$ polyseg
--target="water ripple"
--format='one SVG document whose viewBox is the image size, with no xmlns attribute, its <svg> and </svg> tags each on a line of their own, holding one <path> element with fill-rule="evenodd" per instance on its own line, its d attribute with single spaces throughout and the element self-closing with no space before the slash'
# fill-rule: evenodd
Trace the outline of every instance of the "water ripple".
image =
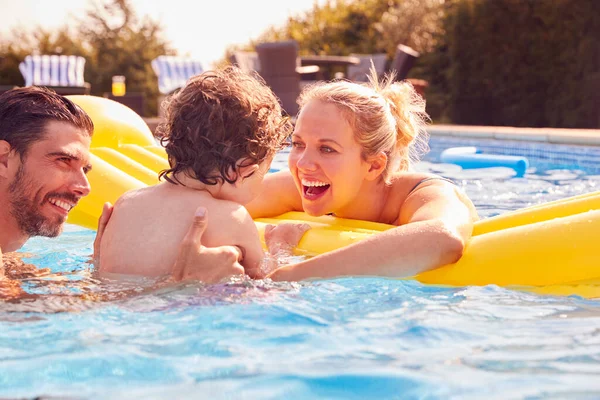
<svg viewBox="0 0 600 400">
<path fill-rule="evenodd" d="M 11 398 L 50 396 L 97 399 L 103 398 L 156 399 L 209 397 L 253 399 L 356 398 L 480 399 L 597 398 L 600 390 L 600 301 L 569 297 L 546 296 L 494 286 L 456 288 L 424 285 L 416 281 L 375 278 L 348 278 L 298 283 L 281 283 L 236 279 L 216 285 L 190 284 L 158 287 L 151 281 L 126 282 L 96 279 L 88 263 L 94 233 L 70 225 L 59 239 L 36 238 L 27 244 L 25 261 L 49 270 L 31 271 L 15 276 L 25 293 L 0 303 L 0 396 Z M 423 162 L 418 168 L 451 177 L 472 197 L 482 217 L 599 189 L 600 177 L 575 170 L 530 170 L 522 179 L 505 169 L 463 171 L 455 166 Z"/>
</svg>

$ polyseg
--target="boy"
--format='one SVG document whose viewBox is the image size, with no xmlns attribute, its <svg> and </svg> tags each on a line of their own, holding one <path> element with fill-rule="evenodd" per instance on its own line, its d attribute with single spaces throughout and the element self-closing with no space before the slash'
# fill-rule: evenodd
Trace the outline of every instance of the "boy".
<svg viewBox="0 0 600 400">
<path fill-rule="evenodd" d="M 161 139 L 169 158 L 170 168 L 161 172 L 160 178 L 165 180 L 157 185 L 125 193 L 117 202 L 100 244 L 100 273 L 134 274 L 155 277 L 169 274 L 175 262 L 179 246 L 189 227 L 190 218 L 199 206 L 206 207 L 212 222 L 203 237 L 203 244 L 208 247 L 234 245 L 239 247 L 243 255 L 241 263 L 246 273 L 252 277 L 264 277 L 263 262 L 265 257 L 254 222 L 243 206 L 256 197 L 275 154 L 282 146 L 292 129 L 290 121 L 282 115 L 280 105 L 271 90 L 260 80 L 235 68 L 230 67 L 222 70 L 206 72 L 190 79 L 184 88 L 170 99 L 167 109 L 166 123 L 160 127 Z M 302 224 L 268 230 L 267 241 L 272 252 L 289 249 L 297 244 L 307 227 Z"/>
</svg>

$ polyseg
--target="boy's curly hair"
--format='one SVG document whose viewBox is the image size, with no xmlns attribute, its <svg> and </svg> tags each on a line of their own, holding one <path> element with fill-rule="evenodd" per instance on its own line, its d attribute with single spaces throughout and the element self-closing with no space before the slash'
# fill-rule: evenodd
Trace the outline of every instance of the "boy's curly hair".
<svg viewBox="0 0 600 400">
<path fill-rule="evenodd" d="M 180 183 L 175 175 L 182 172 L 208 185 L 213 185 L 226 182 L 233 184 L 239 177 L 239 168 L 261 162 L 272 156 L 280 149 L 291 132 L 292 126 L 289 118 L 282 116 L 282 110 L 278 100 L 271 90 L 258 75 L 246 73 L 235 67 L 228 67 L 223 69 L 205 72 L 190 79 L 185 87 L 165 102 L 166 114 L 166 122 L 158 127 L 158 135 L 168 155 L 170 168 L 162 171 L 158 176 L 172 183 Z"/>
</svg>

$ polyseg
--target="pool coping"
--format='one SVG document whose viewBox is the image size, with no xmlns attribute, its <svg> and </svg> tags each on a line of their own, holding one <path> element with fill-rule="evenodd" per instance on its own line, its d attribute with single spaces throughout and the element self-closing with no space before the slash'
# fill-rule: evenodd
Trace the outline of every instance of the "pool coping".
<svg viewBox="0 0 600 400">
<path fill-rule="evenodd" d="M 446 136 L 468 138 L 475 138 L 505 140 L 513 140 L 535 142 L 542 142 L 556 144 L 569 144 L 591 146 L 600 146 L 600 129 L 574 129 L 552 128 L 527 128 L 495 126 L 478 126 L 456 125 L 431 125 L 426 128 L 430 136 Z"/>
</svg>

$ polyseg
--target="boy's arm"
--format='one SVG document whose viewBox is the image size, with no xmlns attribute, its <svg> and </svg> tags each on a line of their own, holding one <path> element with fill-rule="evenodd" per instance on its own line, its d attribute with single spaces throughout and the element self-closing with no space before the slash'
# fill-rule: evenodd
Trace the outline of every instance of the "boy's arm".
<svg viewBox="0 0 600 400">
<path fill-rule="evenodd" d="M 181 244 L 176 261 L 171 272 L 171 277 L 173 281 L 190 280 L 198 280 L 208 283 L 216 283 L 226 278 L 231 276 L 244 274 L 244 269 L 239 263 L 242 257 L 239 247 L 235 246 L 221 246 L 213 248 L 207 248 L 202 245 L 202 236 L 207 227 L 207 210 L 203 207 L 199 207 L 196 211 L 193 221 Z"/>
<path fill-rule="evenodd" d="M 265 239 L 269 252 L 265 253 L 262 246 L 257 228 L 249 213 L 243 208 L 239 212 L 240 229 L 237 230 L 238 234 L 237 240 L 234 244 L 242 248 L 244 254 L 241 263 L 244 267 L 245 273 L 252 278 L 259 279 L 263 278 L 270 272 L 279 267 L 278 260 L 280 258 L 292 255 L 292 251 L 297 245 L 303 235 L 311 227 L 307 224 L 299 224 L 283 223 L 276 226 L 268 225 L 265 230 Z"/>
<path fill-rule="evenodd" d="M 261 276 L 261 270 L 266 256 L 262 246 L 257 228 L 253 220 L 244 207 L 240 207 L 233 215 L 238 222 L 237 226 L 231 226 L 234 239 L 232 244 L 238 246 L 242 251 L 242 259 L 240 262 L 244 268 L 246 274 L 253 278 Z"/>
</svg>

